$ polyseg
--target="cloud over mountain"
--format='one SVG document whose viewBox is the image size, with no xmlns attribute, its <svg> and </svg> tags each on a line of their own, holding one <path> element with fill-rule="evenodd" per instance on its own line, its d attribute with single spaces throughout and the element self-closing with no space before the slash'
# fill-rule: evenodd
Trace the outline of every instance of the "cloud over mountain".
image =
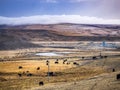
<svg viewBox="0 0 120 90">
<path fill-rule="evenodd" d="M 9 24 L 13 25 L 28 24 L 48 24 L 63 23 L 72 23 L 87 24 L 120 24 L 120 20 L 118 19 L 105 19 L 94 17 L 83 16 L 77 15 L 36 15 L 36 16 L 20 17 L 4 17 L 0 16 L 0 22 L 1 20 L 0 24 Z"/>
</svg>

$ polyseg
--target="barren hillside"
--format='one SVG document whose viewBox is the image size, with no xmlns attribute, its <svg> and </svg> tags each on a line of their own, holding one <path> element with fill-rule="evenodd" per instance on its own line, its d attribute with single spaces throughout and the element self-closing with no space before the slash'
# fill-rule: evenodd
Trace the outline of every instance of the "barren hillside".
<svg viewBox="0 0 120 90">
<path fill-rule="evenodd" d="M 51 25 L 29 25 L 23 28 L 28 29 L 35 29 L 40 30 L 38 29 L 51 30 L 57 32 L 59 34 L 67 36 L 108 36 L 106 35 L 113 36 L 119 36 L 120 34 L 120 26 L 112 25 L 90 25 L 76 24 L 55 24 Z"/>
<path fill-rule="evenodd" d="M 31 42 L 38 41 L 119 41 L 120 39 L 120 26 L 118 25 L 95 25 L 77 24 L 64 23 L 62 24 L 53 24 L 43 25 L 39 24 L 29 25 L 16 25 L 18 26 L 2 25 L 0 27 L 0 44 L 1 42 L 0 48 L 5 49 L 21 48 L 34 47 L 38 46 L 31 43 Z"/>
</svg>

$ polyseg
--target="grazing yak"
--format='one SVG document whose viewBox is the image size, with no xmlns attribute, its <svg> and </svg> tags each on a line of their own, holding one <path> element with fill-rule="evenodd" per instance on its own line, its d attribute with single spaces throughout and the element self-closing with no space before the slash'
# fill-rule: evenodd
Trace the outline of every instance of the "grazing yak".
<svg viewBox="0 0 120 90">
<path fill-rule="evenodd" d="M 120 80 L 120 74 L 117 74 L 116 77 L 117 80 Z"/>
<path fill-rule="evenodd" d="M 17 68 L 21 69 L 24 67 L 20 66 Z"/>
<path fill-rule="evenodd" d="M 41 80 L 39 83 L 39 86 L 43 86 L 44 84 L 43 80 L 42 82 Z"/>
</svg>

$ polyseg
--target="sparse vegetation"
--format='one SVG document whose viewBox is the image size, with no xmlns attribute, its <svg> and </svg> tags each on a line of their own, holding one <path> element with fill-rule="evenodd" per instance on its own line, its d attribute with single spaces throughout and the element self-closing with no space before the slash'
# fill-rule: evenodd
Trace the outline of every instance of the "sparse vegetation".
<svg viewBox="0 0 120 90">
<path fill-rule="evenodd" d="M 43 48 L 31 48 L 14 50 L 4 51 L 0 51 L 1 56 L 0 67 L 3 67 L 1 68 L 0 69 L 0 88 L 2 88 L 4 90 L 19 90 L 30 89 L 36 87 L 42 86 L 43 87 L 52 83 L 56 83 L 65 82 L 67 83 L 76 82 L 89 79 L 90 78 L 94 78 L 94 76 L 113 72 L 113 69 L 115 69 L 115 74 L 118 70 L 119 72 L 120 65 L 119 67 L 120 64 L 119 59 L 120 61 L 120 56 L 119 58 L 120 53 L 119 51 L 110 49 L 104 50 L 104 51 L 97 49 L 88 49 L 84 50 L 73 48 L 54 48 L 49 47 L 50 45 L 52 46 L 53 45 L 57 45 L 64 42 L 57 42 L 53 44 L 52 45 L 51 44 L 51 42 L 48 42 L 48 44 L 43 42 L 41 45 L 45 44 L 48 47 Z M 70 52 L 68 53 L 62 53 L 62 55 L 60 56 L 36 56 L 35 54 L 39 52 Z M 49 70 L 50 78 L 49 83 L 48 80 L 48 62 L 50 66 L 50 72 Z M 86 48 L 89 42 L 82 42 L 82 45 L 87 45 L 85 46 Z M 103 58 L 100 58 L 99 53 L 101 51 L 102 51 L 102 54 Z M 73 46 L 78 44 L 78 42 L 76 43 L 71 42 Z M 66 41 L 65 43 L 65 45 L 69 45 Z M 64 45 L 64 44 L 60 44 L 62 45 Z M 78 83 L 74 84 L 77 85 L 77 84 Z M 10 58 L 5 58 L 8 57 Z M 43 81 L 43 85 L 42 83 Z"/>
</svg>

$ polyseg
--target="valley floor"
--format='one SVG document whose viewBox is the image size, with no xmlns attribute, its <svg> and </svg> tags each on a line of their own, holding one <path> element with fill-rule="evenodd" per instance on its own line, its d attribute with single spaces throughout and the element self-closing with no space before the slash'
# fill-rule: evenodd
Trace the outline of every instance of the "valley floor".
<svg viewBox="0 0 120 90">
<path fill-rule="evenodd" d="M 77 43 L 69 42 L 64 43 L 62 42 L 43 42 L 41 43 L 35 43 L 37 44 L 44 45 L 44 47 L 40 48 L 32 48 L 13 50 L 8 50 L 0 51 L 0 90 L 120 90 L 120 80 L 116 80 L 116 75 L 120 73 L 120 53 L 119 49 L 115 48 L 101 48 L 101 42 L 95 42 L 97 43 L 89 42 L 75 42 Z M 47 53 L 47 55 L 49 51 L 50 52 L 60 54 L 60 56 L 36 56 L 36 53 Z M 49 77 L 49 82 L 48 79 L 48 66 L 46 63 L 48 59 L 50 62 L 50 68 L 49 66 L 50 72 L 53 72 L 53 75 Z M 39 84 L 40 80 L 41 81 L 45 82 L 43 86 L 39 86 Z M 120 46 L 120 42 L 115 45 Z M 65 45 L 62 48 L 61 45 Z M 111 42 L 108 43 L 111 45 Z"/>
</svg>

